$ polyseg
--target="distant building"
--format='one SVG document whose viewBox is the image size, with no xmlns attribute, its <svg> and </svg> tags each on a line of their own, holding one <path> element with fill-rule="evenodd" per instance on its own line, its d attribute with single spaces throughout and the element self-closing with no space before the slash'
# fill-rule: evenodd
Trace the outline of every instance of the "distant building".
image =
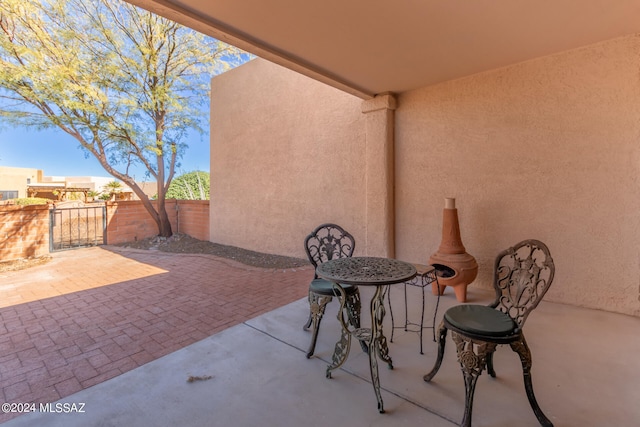
<svg viewBox="0 0 640 427">
<path fill-rule="evenodd" d="M 0 200 L 6 200 L 18 198 L 28 197 L 27 186 L 33 183 L 41 182 L 43 175 L 42 170 L 32 168 L 0 167 Z"/>
<path fill-rule="evenodd" d="M 32 197 L 37 197 L 55 200 L 75 200 L 90 201 L 90 193 L 105 194 L 111 193 L 108 184 L 116 180 L 112 177 L 78 176 L 44 176 L 42 170 L 28 168 L 0 167 L 0 200 L 4 201 L 17 198 Z M 120 187 L 114 194 L 111 200 L 140 200 L 130 187 L 122 183 Z M 138 184 L 145 194 L 152 198 L 157 194 L 156 182 L 139 182 Z"/>
<path fill-rule="evenodd" d="M 138 185 L 142 190 L 149 198 L 150 199 L 155 199 L 157 196 L 157 188 L 156 181 L 146 181 L 142 182 L 137 182 Z M 139 200 L 138 196 L 134 194 L 134 200 Z"/>
</svg>

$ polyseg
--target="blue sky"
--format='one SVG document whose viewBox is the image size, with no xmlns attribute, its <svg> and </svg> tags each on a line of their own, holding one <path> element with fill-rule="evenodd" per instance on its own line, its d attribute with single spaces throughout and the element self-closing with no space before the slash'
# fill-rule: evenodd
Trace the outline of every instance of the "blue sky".
<svg viewBox="0 0 640 427">
<path fill-rule="evenodd" d="M 84 152 L 76 140 L 62 131 L 53 129 L 44 131 L 22 127 L 11 128 L 4 123 L 0 128 L 0 166 L 42 169 L 45 176 L 110 176 L 93 156 L 86 158 Z M 176 175 L 197 170 L 210 172 L 209 155 L 210 150 L 208 133 L 201 135 L 196 133 L 188 138 L 187 142 L 189 146 L 181 162 L 181 167 L 176 170 Z M 144 169 L 135 172 L 135 179 L 139 181 L 150 180 L 144 176 Z"/>
</svg>

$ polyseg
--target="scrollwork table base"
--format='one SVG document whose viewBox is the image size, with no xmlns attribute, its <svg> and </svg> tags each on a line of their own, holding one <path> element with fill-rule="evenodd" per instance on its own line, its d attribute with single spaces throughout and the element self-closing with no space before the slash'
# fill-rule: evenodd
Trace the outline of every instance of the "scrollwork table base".
<svg viewBox="0 0 640 427">
<path fill-rule="evenodd" d="M 380 390 L 380 383 L 378 369 L 378 358 L 387 363 L 389 368 L 393 370 L 393 364 L 390 356 L 386 338 L 383 332 L 383 321 L 385 313 L 384 298 L 391 284 L 402 283 L 415 277 L 416 273 L 415 267 L 408 263 L 392 259 L 371 257 L 351 257 L 332 260 L 319 265 L 316 270 L 318 276 L 332 282 L 337 291 L 342 295 L 338 319 L 342 327 L 341 338 L 336 344 L 331 364 L 327 367 L 326 377 L 331 379 L 331 372 L 343 365 L 348 357 L 352 336 L 360 341 L 368 344 L 368 351 L 370 370 L 372 383 L 377 400 L 379 413 L 385 413 Z M 345 319 L 345 293 L 339 283 L 361 286 L 376 286 L 375 291 L 370 303 L 371 323 L 371 328 L 349 328 L 349 323 Z"/>
</svg>

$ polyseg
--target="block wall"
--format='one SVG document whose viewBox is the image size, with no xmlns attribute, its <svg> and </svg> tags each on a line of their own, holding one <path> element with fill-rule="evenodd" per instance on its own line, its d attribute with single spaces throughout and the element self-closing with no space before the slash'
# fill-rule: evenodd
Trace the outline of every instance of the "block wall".
<svg viewBox="0 0 640 427">
<path fill-rule="evenodd" d="M 3 206 L 0 210 L 0 261 L 5 261 L 42 256 L 49 252 L 49 205 L 17 206 L 11 205 L 9 206 Z"/>
<path fill-rule="evenodd" d="M 18 206 L 12 205 L 0 206 L 0 262 L 41 256 L 49 253 L 49 205 Z M 117 244 L 152 237 L 158 234 L 157 226 L 140 201 L 124 201 L 120 202 L 107 202 L 107 244 Z M 184 233 L 201 240 L 209 240 L 209 200 L 168 200 L 166 204 L 169 217 L 174 233 Z"/>
<path fill-rule="evenodd" d="M 208 200 L 179 200 L 177 203 L 175 231 L 186 234 L 197 239 L 207 241 L 209 240 L 209 213 L 210 205 Z"/>
<path fill-rule="evenodd" d="M 118 244 L 152 237 L 158 234 L 158 230 L 156 224 L 144 207 L 141 201 L 123 201 L 119 202 L 107 202 L 107 244 Z M 165 205 L 174 233 L 184 233 L 198 239 L 209 240 L 209 200 L 168 200 Z"/>
</svg>

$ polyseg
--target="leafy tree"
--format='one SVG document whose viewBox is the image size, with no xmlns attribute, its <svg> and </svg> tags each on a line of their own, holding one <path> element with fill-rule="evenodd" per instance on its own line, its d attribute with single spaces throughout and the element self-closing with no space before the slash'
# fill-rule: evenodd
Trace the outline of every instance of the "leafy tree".
<svg viewBox="0 0 640 427">
<path fill-rule="evenodd" d="M 103 186 L 104 191 L 102 195 L 100 196 L 102 200 L 114 200 L 114 195 L 118 194 L 122 191 L 123 185 L 118 181 L 114 180 L 109 182 Z"/>
<path fill-rule="evenodd" d="M 157 224 L 160 236 L 170 236 L 172 232 L 165 206 L 165 196 L 186 146 L 183 140 L 188 131 L 202 132 L 203 106 L 208 105 L 209 80 L 213 74 L 219 73 L 245 60 L 247 56 L 239 50 L 124 2 L 113 0 L 0 0 L 0 96 L 4 101 L 0 107 L 0 119 L 11 124 L 41 128 L 58 127 L 76 139 L 88 155 L 93 155 L 110 175 L 124 182 L 135 192 Z M 153 204 L 132 177 L 133 166 L 144 166 L 148 177 L 153 177 L 157 183 L 157 201 Z"/>
<path fill-rule="evenodd" d="M 201 171 L 194 171 L 176 177 L 172 182 L 167 192 L 166 197 L 167 199 L 171 198 L 185 200 L 209 200 L 210 178 L 209 173 Z"/>
<path fill-rule="evenodd" d="M 122 189 L 122 184 L 118 181 L 113 180 L 115 181 L 111 181 L 104 185 L 105 190 L 109 192 L 110 193 L 116 193 L 121 191 Z"/>
</svg>

